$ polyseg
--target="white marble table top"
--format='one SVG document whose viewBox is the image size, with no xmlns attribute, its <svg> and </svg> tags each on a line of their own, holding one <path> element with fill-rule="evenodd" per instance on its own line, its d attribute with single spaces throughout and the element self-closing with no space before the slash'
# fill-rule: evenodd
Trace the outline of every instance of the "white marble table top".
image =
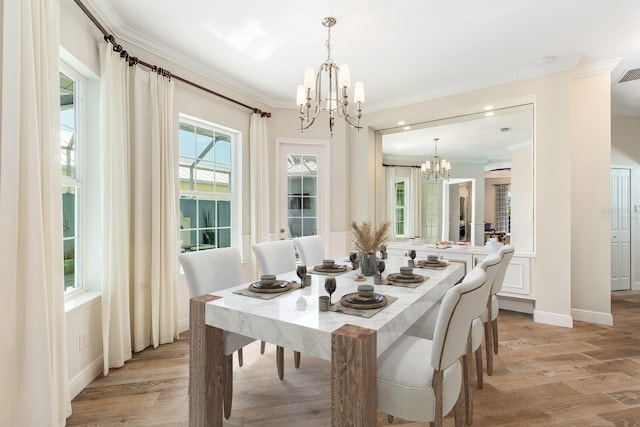
<svg viewBox="0 0 640 427">
<path fill-rule="evenodd" d="M 246 284 L 215 292 L 221 298 L 208 302 L 206 306 L 206 324 L 212 326 L 251 337 L 327 360 L 331 360 L 331 333 L 346 324 L 377 330 L 377 352 L 378 356 L 395 341 L 454 284 L 463 276 L 464 266 L 460 263 L 451 263 L 445 270 L 415 269 L 415 273 L 429 276 L 428 280 L 416 288 L 382 285 L 374 285 L 377 293 L 394 296 L 399 298 L 370 319 L 336 312 L 320 312 L 318 308 L 318 295 L 328 295 L 324 289 L 325 276 L 312 274 L 312 286 L 286 293 L 270 300 L 266 300 L 234 294 L 233 291 L 247 287 Z M 360 271 L 350 271 L 336 277 L 338 287 L 332 297 L 332 302 L 338 301 L 345 294 L 357 291 L 357 286 L 364 283 L 373 284 L 373 277 L 367 277 L 366 283 L 352 280 Z M 291 280 L 298 279 L 294 271 L 286 274 L 278 275 L 279 279 Z M 384 274 L 398 272 L 400 265 L 388 265 Z"/>
</svg>

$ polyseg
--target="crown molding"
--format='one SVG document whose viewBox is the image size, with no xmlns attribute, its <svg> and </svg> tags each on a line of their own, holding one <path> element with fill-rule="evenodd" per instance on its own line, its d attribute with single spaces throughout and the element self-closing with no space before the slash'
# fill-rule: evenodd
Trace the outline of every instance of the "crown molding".
<svg viewBox="0 0 640 427">
<path fill-rule="evenodd" d="M 619 65 L 623 58 L 621 57 L 611 59 L 607 60 L 583 65 L 575 67 L 571 72 L 571 79 L 577 79 L 599 74 L 612 72 L 615 68 Z"/>
</svg>

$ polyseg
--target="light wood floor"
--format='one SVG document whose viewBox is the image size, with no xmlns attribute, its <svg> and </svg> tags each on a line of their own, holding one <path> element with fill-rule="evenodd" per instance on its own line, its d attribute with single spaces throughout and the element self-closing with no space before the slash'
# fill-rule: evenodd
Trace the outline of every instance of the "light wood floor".
<svg viewBox="0 0 640 427">
<path fill-rule="evenodd" d="M 504 311 L 500 313 L 500 350 L 494 361 L 494 373 L 492 377 L 485 376 L 484 390 L 474 389 L 474 426 L 640 426 L 640 292 L 623 292 L 612 295 L 613 327 L 576 322 L 573 329 L 534 324 L 530 315 Z M 184 426 L 188 424 L 188 332 L 178 342 L 138 353 L 121 369 L 113 369 L 108 376 L 96 378 L 72 403 L 73 414 L 67 421 L 68 426 L 147 425 Z M 267 353 L 260 355 L 258 343 L 254 343 L 245 349 L 245 365 L 240 369 L 235 361 L 233 406 L 231 418 L 224 424 L 230 426 L 327 426 L 330 412 L 330 366 L 327 362 L 303 355 L 300 369 L 295 370 L 291 351 L 286 352 L 284 381 L 279 381 L 276 374 L 274 345 L 267 345 Z M 385 414 L 379 413 L 377 426 L 388 425 Z M 424 426 L 428 424 L 406 423 L 396 419 L 393 425 Z M 453 419 L 448 416 L 445 425 L 453 425 Z"/>
</svg>

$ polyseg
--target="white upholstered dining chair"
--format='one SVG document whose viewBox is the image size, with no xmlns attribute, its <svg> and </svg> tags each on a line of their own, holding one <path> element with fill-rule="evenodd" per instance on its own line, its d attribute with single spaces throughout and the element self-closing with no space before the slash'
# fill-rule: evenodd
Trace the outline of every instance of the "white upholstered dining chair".
<svg viewBox="0 0 640 427">
<path fill-rule="evenodd" d="M 472 354 L 475 354 L 476 363 L 477 385 L 479 389 L 483 387 L 482 341 L 483 335 L 483 324 L 480 318 L 486 307 L 486 304 L 480 307 L 476 307 L 475 316 L 472 322 L 469 334 L 470 345 L 462 355 L 463 359 L 463 381 L 465 397 L 465 408 L 466 420 L 468 424 L 472 424 L 473 414 L 473 403 L 471 385 L 471 371 L 470 366 Z M 437 303 L 407 330 L 407 334 L 427 339 L 433 339 L 435 324 L 440 307 L 440 303 Z M 475 267 L 484 270 L 486 275 L 486 287 L 485 289 L 488 293 L 499 267 L 501 258 L 496 254 L 491 254 Z M 487 299 L 490 297 L 487 292 Z"/>
<path fill-rule="evenodd" d="M 179 260 L 184 271 L 191 298 L 196 297 L 237 285 L 242 283 L 241 268 L 241 256 L 239 250 L 235 248 L 220 248 L 193 252 L 188 252 L 179 255 Z M 223 405 L 225 418 L 229 418 L 231 410 L 233 387 L 233 372 L 232 355 L 234 351 L 238 352 L 240 366 L 242 366 L 242 347 L 256 340 L 245 336 L 225 331 L 223 340 L 224 346 L 223 352 L 225 356 L 223 378 Z"/>
<path fill-rule="evenodd" d="M 498 325 L 497 320 L 499 312 L 499 301 L 496 294 L 501 291 L 507 269 L 514 254 L 514 247 L 511 245 L 503 245 L 498 252 L 501 257 L 501 262 L 494 279 L 492 285 L 490 297 L 488 301 L 487 306 L 481 317 L 484 327 L 487 364 L 487 375 L 493 375 L 493 353 L 498 353 Z"/>
<path fill-rule="evenodd" d="M 297 270 L 296 269 L 295 249 L 292 240 L 279 240 L 257 243 L 252 246 L 252 251 L 254 252 L 261 274 L 269 274 L 276 275 Z M 284 350 L 282 346 L 277 346 L 276 351 L 276 359 L 278 375 L 281 380 L 284 378 Z M 294 363 L 297 369 L 300 364 L 300 353 L 294 350 Z M 265 342 L 261 342 L 261 353 L 264 353 Z"/>
<path fill-rule="evenodd" d="M 443 418 L 453 407 L 457 426 L 461 426 L 460 390 L 462 383 L 462 372 L 459 359 L 466 352 L 470 327 L 475 314 L 486 302 L 489 291 L 486 281 L 486 273 L 480 268 L 474 268 L 461 283 L 449 289 L 442 300 L 437 316 L 432 340 L 404 334 L 377 359 L 377 408 L 392 417 L 397 416 L 406 420 L 421 422 L 431 422 L 437 427 L 442 426 Z"/>
<path fill-rule="evenodd" d="M 325 244 L 323 238 L 317 235 L 305 236 L 294 238 L 293 242 L 299 254 L 301 264 L 310 267 L 321 264 L 325 257 Z"/>
</svg>

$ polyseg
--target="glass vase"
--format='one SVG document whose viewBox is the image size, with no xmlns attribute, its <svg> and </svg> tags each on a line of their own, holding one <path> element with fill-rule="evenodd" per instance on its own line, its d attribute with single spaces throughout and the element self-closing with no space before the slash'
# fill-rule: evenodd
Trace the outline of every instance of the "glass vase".
<svg viewBox="0 0 640 427">
<path fill-rule="evenodd" d="M 375 253 L 362 253 L 360 262 L 361 272 L 364 276 L 372 276 L 375 274 L 377 266 L 377 259 Z"/>
</svg>

